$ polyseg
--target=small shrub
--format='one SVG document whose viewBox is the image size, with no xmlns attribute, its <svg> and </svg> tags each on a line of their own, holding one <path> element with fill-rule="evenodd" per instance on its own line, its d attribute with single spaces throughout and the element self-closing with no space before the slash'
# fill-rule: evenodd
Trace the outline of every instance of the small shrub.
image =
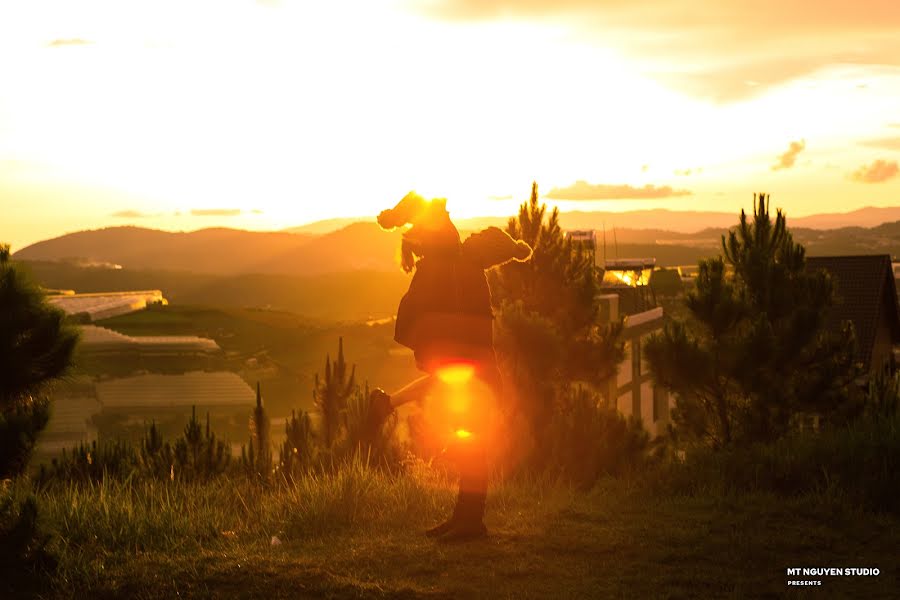
<svg viewBox="0 0 900 600">
<path fill-rule="evenodd" d="M 315 458 L 315 443 L 310 414 L 301 410 L 299 417 L 293 410 L 290 418 L 285 422 L 285 439 L 279 451 L 278 468 L 282 476 L 288 480 L 292 480 L 308 470 L 312 465 Z"/>
<path fill-rule="evenodd" d="M 175 457 L 171 445 L 164 440 L 154 421 L 147 430 L 141 444 L 137 457 L 139 467 L 142 473 L 148 476 L 158 478 L 174 477 L 174 469 Z"/>
<path fill-rule="evenodd" d="M 193 407 L 191 419 L 185 427 L 183 436 L 176 441 L 174 448 L 174 476 L 189 479 L 208 479 L 224 472 L 230 463 L 230 451 L 225 443 L 217 439 L 210 429 L 208 413 L 204 432 L 196 416 L 195 406 Z"/>
<path fill-rule="evenodd" d="M 118 440 L 98 442 L 95 440 L 89 444 L 81 443 L 70 451 L 64 449 L 61 456 L 52 460 L 49 466 L 42 466 L 38 475 L 38 482 L 45 483 L 53 480 L 72 481 L 100 481 L 110 477 L 117 478 L 125 477 L 133 472 L 137 464 L 134 448 L 126 442 Z"/>
<path fill-rule="evenodd" d="M 865 399 L 865 412 L 875 419 L 893 419 L 897 417 L 900 404 L 900 371 L 891 372 L 890 366 L 886 364 L 884 368 L 880 369 L 870 378 Z"/>
<path fill-rule="evenodd" d="M 646 478 L 646 483 L 660 492 L 693 495 L 709 493 L 741 493 L 759 491 L 788 496 L 823 493 L 838 493 L 865 509 L 900 514 L 900 431 L 900 419 L 875 419 L 867 416 L 847 426 L 827 428 L 820 432 L 805 431 L 796 433 L 771 444 L 759 444 L 728 449 L 696 448 L 688 452 L 684 463 L 672 462 Z"/>
<path fill-rule="evenodd" d="M 602 476 L 622 476 L 632 471 L 646 459 L 649 443 L 649 436 L 638 419 L 627 419 L 613 409 L 599 407 L 597 394 L 585 388 L 571 388 L 562 394 L 561 403 L 549 427 L 548 463 L 551 469 L 558 469 L 566 479 L 581 487 L 589 487 Z"/>
<path fill-rule="evenodd" d="M 3 481 L 3 489 L 0 498 L 0 592 L 7 597 L 21 597 L 33 594 L 44 584 L 48 573 L 54 571 L 57 565 L 57 560 L 46 548 L 50 537 L 41 532 L 38 526 L 38 505 L 34 496 L 29 496 L 19 504 L 8 491 L 10 481 Z"/>
</svg>

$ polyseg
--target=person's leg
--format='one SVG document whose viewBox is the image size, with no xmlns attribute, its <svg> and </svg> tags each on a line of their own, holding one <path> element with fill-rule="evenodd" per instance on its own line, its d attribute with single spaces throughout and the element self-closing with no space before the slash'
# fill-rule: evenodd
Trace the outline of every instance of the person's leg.
<svg viewBox="0 0 900 600">
<path fill-rule="evenodd" d="M 457 464 L 460 476 L 459 483 L 459 494 L 454 514 L 454 523 L 443 532 L 443 540 L 461 540 L 482 537 L 488 533 L 483 520 L 485 511 L 488 482 L 488 470 L 487 449 L 490 427 L 464 440 L 460 440 L 460 446 L 457 451 Z M 499 402 L 502 386 L 501 376 L 495 361 L 485 361 L 479 372 L 479 377 L 489 388 L 494 397 L 494 403 Z"/>
<path fill-rule="evenodd" d="M 446 524 L 441 534 L 445 540 L 461 540 L 486 536 L 487 531 L 483 521 L 488 483 L 488 473 L 486 451 L 483 440 L 471 438 L 465 441 L 467 445 L 459 450 L 457 462 L 460 474 L 458 499 L 451 521 Z"/>
<path fill-rule="evenodd" d="M 376 432 L 382 426 L 393 411 L 398 407 L 408 403 L 416 401 L 421 402 L 430 389 L 432 382 L 432 375 L 425 375 L 406 385 L 390 395 L 380 388 L 373 389 L 370 393 L 369 400 L 370 404 L 369 421 L 369 427 Z"/>
<path fill-rule="evenodd" d="M 424 375 L 404 386 L 390 395 L 390 403 L 393 409 L 405 404 L 415 401 L 420 402 L 429 391 L 433 383 L 433 375 Z"/>
</svg>

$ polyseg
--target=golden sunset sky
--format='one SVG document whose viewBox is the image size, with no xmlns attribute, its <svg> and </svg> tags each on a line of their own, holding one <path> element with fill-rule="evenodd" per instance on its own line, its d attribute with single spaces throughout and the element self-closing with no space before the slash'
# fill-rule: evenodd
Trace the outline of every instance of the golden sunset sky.
<svg viewBox="0 0 900 600">
<path fill-rule="evenodd" d="M 213 226 L 278 229 L 329 217 L 374 215 L 413 188 L 427 196 L 446 196 L 453 217 L 512 214 L 537 179 L 548 202 L 565 210 L 627 210 L 660 207 L 735 212 L 748 205 L 753 191 L 767 191 L 791 216 L 900 204 L 900 4 L 895 0 L 757 0 L 581 0 L 289 1 L 252 2 L 5 0 L 0 9 L 0 238 L 17 247 L 72 230 L 128 224 L 182 230 Z"/>
</svg>

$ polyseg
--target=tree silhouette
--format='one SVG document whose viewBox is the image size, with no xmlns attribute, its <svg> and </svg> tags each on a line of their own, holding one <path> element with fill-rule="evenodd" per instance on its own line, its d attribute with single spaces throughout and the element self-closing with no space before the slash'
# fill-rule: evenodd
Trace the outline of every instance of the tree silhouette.
<svg viewBox="0 0 900 600">
<path fill-rule="evenodd" d="M 614 374 L 624 355 L 620 323 L 599 324 L 599 277 L 592 254 L 584 252 L 567 237 L 560 226 L 558 210 L 554 208 L 548 215 L 546 205 L 539 202 L 538 187 L 533 183 L 530 200 L 520 205 L 518 217 L 510 219 L 506 230 L 512 238 L 526 241 L 534 249 L 530 261 L 507 263 L 489 272 L 493 302 L 497 316 L 495 345 L 504 368 L 517 393 L 516 406 L 528 422 L 535 441 L 540 446 L 558 404 L 558 399 L 575 380 L 598 385 Z"/>
<path fill-rule="evenodd" d="M 738 226 L 722 238 L 723 256 L 701 261 L 695 290 L 687 295 L 688 320 L 669 322 L 662 332 L 651 337 L 644 349 L 655 381 L 678 394 L 674 418 L 681 432 L 722 447 L 737 442 L 775 439 L 785 433 L 798 410 L 833 414 L 847 396 L 849 385 L 859 371 L 854 359 L 854 336 L 849 322 L 840 332 L 827 332 L 824 327 L 824 314 L 833 301 L 833 284 L 827 273 L 806 271 L 804 247 L 794 242 L 780 209 L 771 221 L 767 194 L 754 195 L 754 213 L 752 223 L 742 210 Z"/>
<path fill-rule="evenodd" d="M 593 255 L 580 251 L 564 233 L 559 224 L 559 213 L 556 207 L 547 215 L 546 205 L 539 202 L 537 183 L 533 183 L 530 199 L 520 206 L 518 216 L 509 220 L 507 230 L 511 237 L 527 242 L 533 250 L 531 260 L 524 262 L 511 262 L 493 271 L 492 290 L 497 305 L 507 300 L 523 301 L 525 308 L 551 319 L 565 332 L 576 332 L 595 325 L 599 306 L 596 299 L 599 283 Z"/>
<path fill-rule="evenodd" d="M 137 463 L 142 472 L 158 478 L 174 477 L 174 468 L 175 458 L 171 445 L 165 441 L 154 420 L 146 431 L 137 454 Z"/>
<path fill-rule="evenodd" d="M 320 379 L 316 372 L 313 394 L 315 406 L 320 416 L 321 439 L 326 449 L 331 449 L 346 425 L 346 413 L 348 401 L 356 388 L 355 379 L 355 365 L 349 368 L 344 358 L 343 340 L 341 336 L 336 361 L 332 364 L 330 356 L 326 355 L 324 379 Z"/>
<path fill-rule="evenodd" d="M 8 245 L 0 245 L 0 477 L 15 474 L 24 468 L 39 432 L 45 427 L 49 416 L 49 402 L 40 396 L 47 383 L 65 374 L 73 364 L 73 355 L 78 339 L 78 330 L 66 324 L 64 313 L 47 303 L 43 292 L 24 271 L 10 260 L 10 249 Z"/>
<path fill-rule="evenodd" d="M 257 382 L 256 397 L 256 404 L 250 417 L 249 424 L 250 436 L 249 445 L 245 450 L 242 446 L 242 462 L 247 472 L 267 480 L 272 468 L 272 458 L 270 430 L 270 422 L 264 407 L 259 381 Z"/>
<path fill-rule="evenodd" d="M 218 439 L 210 429 L 210 418 L 207 412 L 205 431 L 196 416 L 196 407 L 192 407 L 192 413 L 191 418 L 185 427 L 182 437 L 176 441 L 174 448 L 174 476 L 186 479 L 207 479 L 224 472 L 230 462 L 230 454 L 225 443 Z"/>
</svg>

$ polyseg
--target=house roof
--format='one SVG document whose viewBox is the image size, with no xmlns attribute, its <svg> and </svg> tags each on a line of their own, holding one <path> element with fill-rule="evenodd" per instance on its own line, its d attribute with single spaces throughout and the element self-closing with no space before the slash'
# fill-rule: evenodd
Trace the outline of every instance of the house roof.
<svg viewBox="0 0 900 600">
<path fill-rule="evenodd" d="M 845 321 L 851 321 L 855 328 L 860 358 L 865 367 L 869 368 L 880 319 L 884 318 L 889 326 L 894 344 L 900 342 L 900 311 L 890 255 L 862 255 L 858 256 L 829 256 L 807 257 L 807 269 L 815 270 L 823 269 L 830 273 L 835 283 L 837 300 L 826 318 L 826 326 L 836 329 Z"/>
</svg>

